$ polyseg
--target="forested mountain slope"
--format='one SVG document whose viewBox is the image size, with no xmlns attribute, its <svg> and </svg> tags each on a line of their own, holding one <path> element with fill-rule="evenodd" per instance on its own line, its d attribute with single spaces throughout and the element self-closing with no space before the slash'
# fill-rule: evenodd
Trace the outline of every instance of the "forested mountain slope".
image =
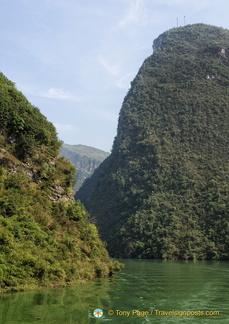
<svg viewBox="0 0 229 324">
<path fill-rule="evenodd" d="M 124 100 L 120 113 L 117 133 L 111 154 L 100 166 L 77 194 L 77 198 L 81 198 L 98 226 L 103 239 L 107 241 L 109 250 L 114 256 L 173 259 L 203 259 L 228 260 L 229 244 L 229 208 L 228 204 L 229 180 L 229 30 L 202 24 L 196 24 L 170 30 L 159 36 L 154 42 L 154 53 L 146 59 L 132 83 L 131 87 Z"/>
<path fill-rule="evenodd" d="M 0 73 L 0 225 L 0 291 L 28 289 L 44 286 L 66 285 L 82 280 L 105 276 L 112 273 L 116 264 L 110 259 L 106 250 L 99 238 L 96 227 L 88 222 L 88 215 L 80 202 L 75 202 L 71 188 L 74 180 L 75 168 L 64 157 L 58 158 L 60 143 L 57 138 L 56 131 L 53 125 L 40 113 L 39 109 L 32 106 L 27 100 L 4 75 Z"/>
<path fill-rule="evenodd" d="M 67 157 L 76 168 L 76 174 L 75 176 L 76 182 L 73 187 L 74 192 L 78 191 L 82 185 L 85 179 L 92 175 L 94 171 L 109 154 L 109 153 L 103 151 L 95 148 L 83 145 L 70 145 L 64 143 L 61 148 L 60 155 Z"/>
</svg>

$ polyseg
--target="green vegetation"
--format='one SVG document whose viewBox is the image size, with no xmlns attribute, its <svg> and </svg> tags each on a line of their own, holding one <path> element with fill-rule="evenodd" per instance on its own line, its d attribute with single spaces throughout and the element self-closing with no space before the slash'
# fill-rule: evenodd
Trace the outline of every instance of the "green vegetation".
<svg viewBox="0 0 229 324">
<path fill-rule="evenodd" d="M 132 83 L 131 88 L 125 98 L 120 113 L 117 133 L 111 154 L 85 183 L 76 196 L 84 203 L 98 227 L 102 237 L 108 243 L 108 249 L 113 256 L 144 258 L 228 260 L 229 242 L 229 206 L 228 202 L 229 182 L 229 111 L 228 107 L 229 65 L 229 31 L 221 28 L 200 24 L 173 29 L 161 35 L 154 43 L 154 54 L 146 59 Z"/>
<path fill-rule="evenodd" d="M 76 168 L 76 173 L 75 177 L 76 181 L 73 187 L 74 192 L 78 191 L 82 185 L 85 179 L 91 176 L 96 168 L 98 167 L 105 158 L 109 156 L 109 153 L 103 151 L 95 148 L 83 145 L 75 145 L 63 144 L 60 151 L 61 155 L 67 157 Z"/>
<path fill-rule="evenodd" d="M 109 153 L 96 148 L 80 144 L 76 145 L 63 144 L 63 148 L 70 151 L 71 152 L 78 154 L 82 156 L 86 156 L 86 157 L 94 159 L 98 161 L 103 161 L 108 155 L 109 157 Z"/>
<path fill-rule="evenodd" d="M 56 131 L 53 125 L 47 121 L 37 108 L 33 107 L 27 100 L 4 75 L 0 74 L 0 198 L 0 291 L 31 289 L 32 288 L 71 284 L 79 281 L 102 277 L 112 274 L 119 264 L 111 259 L 98 235 L 96 227 L 88 222 L 88 215 L 81 203 L 73 199 L 72 192 L 72 187 L 74 180 L 75 168 L 63 157 L 58 157 L 60 143 L 57 138 Z"/>
</svg>

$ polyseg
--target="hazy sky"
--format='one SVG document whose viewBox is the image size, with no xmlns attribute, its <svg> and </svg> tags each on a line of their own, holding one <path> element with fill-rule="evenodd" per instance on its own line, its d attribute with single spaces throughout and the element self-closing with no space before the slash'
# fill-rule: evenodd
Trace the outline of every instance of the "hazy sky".
<svg viewBox="0 0 229 324">
<path fill-rule="evenodd" d="M 56 126 L 60 139 L 69 144 L 82 144 L 96 147 L 106 151 L 110 151 L 117 128 L 118 116 L 123 100 L 130 86 L 130 82 L 137 73 L 145 58 L 151 55 L 153 40 L 165 31 L 176 26 L 178 17 L 179 26 L 184 24 L 184 15 L 186 24 L 203 23 L 229 28 L 229 0 L 71 0 L 0 0 L 1 8 L 0 33 L 0 71 L 4 73 L 29 100 L 36 107 Z"/>
</svg>

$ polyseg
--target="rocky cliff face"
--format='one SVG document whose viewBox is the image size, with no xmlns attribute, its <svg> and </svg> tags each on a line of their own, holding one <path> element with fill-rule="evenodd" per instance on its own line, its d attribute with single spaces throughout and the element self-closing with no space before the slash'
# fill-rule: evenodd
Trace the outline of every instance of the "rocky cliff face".
<svg viewBox="0 0 229 324">
<path fill-rule="evenodd" d="M 153 51 L 156 51 L 162 44 L 164 39 L 164 35 L 160 35 L 158 38 L 153 41 L 153 45 L 152 48 L 153 46 Z"/>
<path fill-rule="evenodd" d="M 113 255 L 126 257 L 176 259 L 211 259 L 228 260 L 229 242 L 228 222 L 229 208 L 228 200 L 229 184 L 229 103 L 229 58 L 227 54 L 229 47 L 229 30 L 202 24 L 196 24 L 170 30 L 160 36 L 154 43 L 154 54 L 146 59 L 132 83 L 131 88 L 125 98 L 119 116 L 118 129 L 111 154 L 100 166 L 79 191 L 77 195 L 84 203 L 97 223 L 101 236 L 108 243 L 108 248 Z"/>
</svg>

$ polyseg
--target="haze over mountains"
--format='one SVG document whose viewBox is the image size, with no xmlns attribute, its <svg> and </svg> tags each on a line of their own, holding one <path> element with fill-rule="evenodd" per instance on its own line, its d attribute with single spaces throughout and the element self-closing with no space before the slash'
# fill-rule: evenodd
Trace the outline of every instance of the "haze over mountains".
<svg viewBox="0 0 229 324">
<path fill-rule="evenodd" d="M 199 260 L 228 260 L 229 242 L 229 96 L 229 31 L 221 28 L 202 24 L 196 24 L 169 30 L 158 37 L 154 42 L 154 53 L 146 59 L 132 83 L 121 107 L 117 131 L 111 154 L 106 157 L 97 151 L 103 161 L 75 195 L 76 202 L 73 198 L 72 186 L 74 182 L 75 168 L 63 157 L 59 157 L 60 144 L 55 128 L 38 109 L 32 105 L 7 77 L 0 73 L 0 278 L 1 291 L 20 290 L 59 285 L 68 285 L 79 281 L 103 277 L 111 274 L 121 265 L 110 258 L 95 226 L 88 221 L 88 214 L 81 202 L 85 204 L 91 219 L 97 226 L 102 239 L 107 242 L 107 248 L 112 256 L 131 258 L 145 258 Z M 94 160 L 84 159 L 82 164 L 90 173 L 96 164 Z M 77 150 L 85 150 L 85 146 L 78 146 Z M 63 146 L 69 151 L 76 148 Z M 89 156 L 92 149 L 87 147 Z"/>
<path fill-rule="evenodd" d="M 106 241 L 108 249 L 112 256 L 146 258 L 179 259 L 201 259 L 228 260 L 229 242 L 229 208 L 228 203 L 229 181 L 229 113 L 228 105 L 229 67 L 229 31 L 221 28 L 202 24 L 197 24 L 172 29 L 159 36 L 154 42 L 154 53 L 144 61 L 125 98 L 120 111 L 117 134 L 111 154 L 84 184 L 76 195 L 84 203 L 99 229 L 102 239 Z"/>
<path fill-rule="evenodd" d="M 75 178 L 76 181 L 73 187 L 74 192 L 78 191 L 82 185 L 85 179 L 91 176 L 95 170 L 108 155 L 109 157 L 109 153 L 103 151 L 95 148 L 83 145 L 75 145 L 63 144 L 60 151 L 62 156 L 64 156 L 70 160 L 72 164 L 76 167 L 76 171 Z"/>
</svg>

